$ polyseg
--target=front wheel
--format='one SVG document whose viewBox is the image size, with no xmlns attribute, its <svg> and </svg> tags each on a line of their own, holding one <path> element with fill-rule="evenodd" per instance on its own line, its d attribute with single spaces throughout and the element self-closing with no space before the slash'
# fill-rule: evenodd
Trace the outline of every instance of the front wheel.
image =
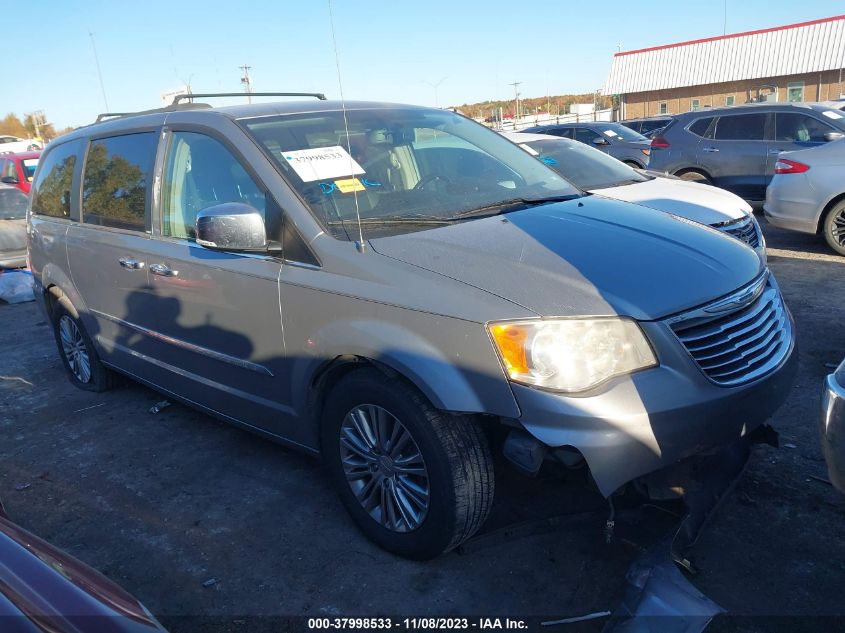
<svg viewBox="0 0 845 633">
<path fill-rule="evenodd" d="M 492 457 L 485 437 L 475 421 L 468 416 L 449 414 L 436 409 L 417 391 L 400 380 L 389 377 L 373 367 L 348 373 L 330 392 L 322 420 L 322 452 L 328 470 L 343 503 L 362 532 L 379 546 L 400 556 L 421 560 L 430 559 L 456 547 L 475 533 L 489 514 L 494 494 L 494 478 Z"/>
<path fill-rule="evenodd" d="M 694 170 L 690 170 L 677 174 L 676 175 L 682 180 L 694 182 L 701 184 L 713 185 L 709 177 L 705 174 L 701 172 Z"/>
<path fill-rule="evenodd" d="M 845 255 L 845 200 L 838 202 L 828 213 L 823 224 L 823 230 L 824 236 L 829 246 L 836 252 L 841 255 Z"/>
</svg>

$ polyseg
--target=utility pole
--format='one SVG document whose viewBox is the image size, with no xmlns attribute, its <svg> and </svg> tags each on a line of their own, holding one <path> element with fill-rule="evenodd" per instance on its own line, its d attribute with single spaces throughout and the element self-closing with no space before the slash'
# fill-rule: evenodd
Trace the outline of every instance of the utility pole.
<svg viewBox="0 0 845 633">
<path fill-rule="evenodd" d="M 518 118 L 519 112 L 518 113 L 519 108 L 519 104 L 518 100 L 519 98 L 519 94 L 517 88 L 522 82 L 515 81 L 506 85 L 510 85 L 514 87 L 514 102 L 515 106 L 514 113 L 514 129 L 516 129 L 516 122 Z"/>
<path fill-rule="evenodd" d="M 106 111 L 110 110 L 109 109 L 108 103 L 100 66 L 96 47 L 93 33 L 89 31 L 89 35 L 91 42 L 98 76 L 102 94 L 104 101 Z"/>
<path fill-rule="evenodd" d="M 251 85 L 251 80 L 249 76 L 249 70 L 251 70 L 251 66 L 245 65 L 238 67 L 243 70 L 243 77 L 239 80 L 244 87 L 244 91 L 247 95 L 248 101 L 251 105 L 251 94 L 252 90 Z"/>
<path fill-rule="evenodd" d="M 423 82 L 432 87 L 434 91 L 435 103 L 435 107 L 439 109 L 438 93 L 438 89 L 441 84 L 448 78 L 443 76 L 437 83 L 433 83 L 426 81 Z"/>
</svg>

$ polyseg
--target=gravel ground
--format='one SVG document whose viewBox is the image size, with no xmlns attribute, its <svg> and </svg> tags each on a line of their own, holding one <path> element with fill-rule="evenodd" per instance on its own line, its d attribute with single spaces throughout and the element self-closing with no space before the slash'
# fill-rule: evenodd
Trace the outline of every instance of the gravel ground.
<svg viewBox="0 0 845 633">
<path fill-rule="evenodd" d="M 0 494 L 14 520 L 108 575 L 144 602 L 173 631 L 252 631 L 271 621 L 250 618 L 277 615 L 421 615 L 540 616 L 554 619 L 613 609 L 625 589 L 624 573 L 641 549 L 671 528 L 671 517 L 652 508 L 631 508 L 618 519 L 619 539 L 607 547 L 603 539 L 605 503 L 580 474 L 527 479 L 497 463 L 498 497 L 484 536 L 465 549 L 426 563 L 406 562 L 376 549 L 355 530 L 315 461 L 175 404 L 154 415 L 148 409 L 162 398 L 144 387 L 131 384 L 101 395 L 75 390 L 65 378 L 48 326 L 33 303 L 0 307 Z M 845 353 L 845 329 L 840 326 L 845 297 L 845 258 L 833 256 L 819 239 L 765 227 L 773 268 L 797 321 L 801 367 L 797 383 L 773 422 L 780 433 L 781 447 L 755 446 L 747 469 L 695 547 L 696 585 L 731 614 L 714 622 L 713 631 L 843 630 L 845 623 L 829 616 L 845 616 L 845 567 L 844 498 L 827 485 L 817 435 L 822 378 Z M 599 630 L 601 619 L 564 630 Z"/>
</svg>

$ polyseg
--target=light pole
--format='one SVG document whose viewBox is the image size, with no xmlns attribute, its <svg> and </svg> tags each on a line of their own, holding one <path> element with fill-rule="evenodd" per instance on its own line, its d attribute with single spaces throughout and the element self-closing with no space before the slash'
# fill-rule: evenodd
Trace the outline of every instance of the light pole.
<svg viewBox="0 0 845 633">
<path fill-rule="evenodd" d="M 435 107 L 439 109 L 438 90 L 439 86 L 448 78 L 443 76 L 439 81 L 435 83 L 424 81 L 423 82 L 432 87 L 434 91 L 435 103 Z"/>
<path fill-rule="evenodd" d="M 514 86 L 514 106 L 515 104 L 514 113 L 514 129 L 516 129 L 516 124 L 518 116 L 519 102 L 519 94 L 517 88 L 522 82 L 515 81 L 507 85 Z"/>
<path fill-rule="evenodd" d="M 247 65 L 243 65 L 239 67 L 243 70 L 243 76 L 240 81 L 244 86 L 244 90 L 247 95 L 248 101 L 251 105 L 251 80 L 249 76 L 249 71 L 252 67 Z"/>
</svg>

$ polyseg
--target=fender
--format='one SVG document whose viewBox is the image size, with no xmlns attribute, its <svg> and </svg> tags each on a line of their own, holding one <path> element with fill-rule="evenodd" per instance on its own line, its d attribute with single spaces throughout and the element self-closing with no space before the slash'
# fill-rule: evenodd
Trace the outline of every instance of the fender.
<svg viewBox="0 0 845 633">
<path fill-rule="evenodd" d="M 45 301 L 45 293 L 49 293 L 55 301 L 59 303 L 73 316 L 81 320 L 87 329 L 91 327 L 90 319 L 92 319 L 82 298 L 76 289 L 75 285 L 67 273 L 54 263 L 48 262 L 42 269 L 39 275 L 34 276 L 37 291 L 36 295 L 42 298 L 41 302 L 46 312 L 48 308 Z M 52 315 L 48 313 L 48 317 L 52 318 Z"/>
<path fill-rule="evenodd" d="M 306 353 L 293 359 L 292 379 L 295 409 L 302 415 L 308 410 L 308 395 L 314 380 L 326 365 L 341 356 L 354 356 L 373 360 L 394 370 L 412 382 L 439 409 L 458 412 L 483 413 L 507 417 L 519 417 L 520 412 L 503 370 L 482 325 L 451 319 L 448 328 L 434 322 L 434 328 L 445 339 L 438 345 L 421 335 L 418 328 L 411 329 L 379 320 L 360 320 L 329 323 L 308 338 Z M 431 324 L 432 315 L 424 315 Z"/>
</svg>

